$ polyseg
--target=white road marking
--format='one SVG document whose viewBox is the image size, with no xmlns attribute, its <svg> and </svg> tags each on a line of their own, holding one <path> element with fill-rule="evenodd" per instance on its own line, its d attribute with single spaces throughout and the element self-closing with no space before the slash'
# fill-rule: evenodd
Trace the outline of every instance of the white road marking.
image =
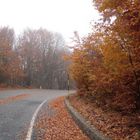
<svg viewBox="0 0 140 140">
<path fill-rule="evenodd" d="M 31 121 L 30 124 L 29 128 L 27 133 L 26 140 L 31 140 L 33 128 L 35 121 L 36 118 L 39 111 L 43 105 L 47 100 L 46 100 L 42 102 L 38 107 L 34 113 Z"/>
</svg>

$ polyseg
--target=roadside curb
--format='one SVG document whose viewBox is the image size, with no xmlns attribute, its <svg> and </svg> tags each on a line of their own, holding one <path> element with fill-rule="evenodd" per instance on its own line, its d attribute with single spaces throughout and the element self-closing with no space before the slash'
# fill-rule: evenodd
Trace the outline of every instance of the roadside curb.
<svg viewBox="0 0 140 140">
<path fill-rule="evenodd" d="M 102 136 L 104 135 L 100 133 L 95 127 L 90 125 L 90 123 L 85 120 L 82 116 L 82 115 L 77 112 L 76 109 L 73 108 L 67 98 L 66 96 L 65 101 L 65 105 L 68 111 L 69 112 L 76 123 L 87 136 L 92 140 L 111 140 L 111 139 L 104 136 Z"/>
</svg>

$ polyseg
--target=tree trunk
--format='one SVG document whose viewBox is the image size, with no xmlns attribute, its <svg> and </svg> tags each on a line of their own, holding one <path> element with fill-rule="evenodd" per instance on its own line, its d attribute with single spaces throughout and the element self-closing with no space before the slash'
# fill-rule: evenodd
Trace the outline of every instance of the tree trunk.
<svg viewBox="0 0 140 140">
<path fill-rule="evenodd" d="M 140 82 L 139 82 L 137 73 L 135 69 L 135 67 L 133 63 L 132 56 L 128 47 L 128 56 L 130 64 L 132 68 L 133 73 L 135 81 L 136 89 L 136 94 L 135 99 L 136 97 L 135 101 L 136 99 L 136 109 L 140 109 Z"/>
</svg>

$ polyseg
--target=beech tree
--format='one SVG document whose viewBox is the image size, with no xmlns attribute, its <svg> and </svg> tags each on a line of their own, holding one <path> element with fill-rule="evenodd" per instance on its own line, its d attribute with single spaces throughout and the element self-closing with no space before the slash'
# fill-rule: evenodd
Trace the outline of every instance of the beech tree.
<svg viewBox="0 0 140 140">
<path fill-rule="evenodd" d="M 122 52 L 125 52 L 128 59 L 129 66 L 128 66 L 123 78 L 127 78 L 126 82 L 124 79 L 125 86 L 126 85 L 128 86 L 132 93 L 133 91 L 136 96 L 136 100 L 138 104 L 140 100 L 140 70 L 139 66 L 140 61 L 139 57 L 140 45 L 140 2 L 139 0 L 135 0 L 129 1 L 131 0 L 122 1 L 118 0 L 114 1 L 107 0 L 97 1 L 99 0 L 94 0 L 95 4 L 96 5 L 98 10 L 103 14 L 104 22 L 108 21 L 108 23 L 111 29 L 111 31 L 113 31 L 115 35 L 115 39 L 119 45 L 117 46 L 120 47 L 121 47 Z M 113 22 L 110 21 L 113 20 Z M 140 105 L 135 105 L 138 106 Z M 114 21 L 113 19 L 114 17 Z"/>
<path fill-rule="evenodd" d="M 20 59 L 19 61 L 18 56 L 16 53 L 14 49 L 15 43 L 15 37 L 14 30 L 8 27 L 1 27 L 0 30 L 0 83 L 8 84 L 12 85 L 10 84 L 17 84 L 17 82 L 20 78 L 21 76 L 22 78 L 22 71 L 20 63 Z"/>
<path fill-rule="evenodd" d="M 97 9 L 103 16 L 102 21 L 94 27 L 94 30 L 87 38 L 81 39 L 82 41 L 75 46 L 73 53 L 69 59 L 73 62 L 70 67 L 70 71 L 71 75 L 75 80 L 79 90 L 82 95 L 91 96 L 92 94 L 92 98 L 96 98 L 99 103 L 103 106 L 108 105 L 118 110 L 124 110 L 126 111 L 140 108 L 140 59 L 139 55 L 140 47 L 140 13 L 140 2 L 137 0 L 128 0 L 124 1 L 116 0 L 92 0 Z"/>
<path fill-rule="evenodd" d="M 28 29 L 26 30 L 16 38 L 15 37 L 14 30 L 8 27 L 1 27 L 0 30 L 0 84 L 4 84 L 6 86 L 23 86 L 41 88 L 66 89 L 68 85 L 68 78 L 67 67 L 69 64 L 68 62 L 64 61 L 63 57 L 64 55 L 69 53 L 69 51 L 65 46 L 65 42 L 62 36 L 58 33 L 54 33 L 50 32 L 45 29 L 41 29 L 35 30 Z"/>
<path fill-rule="evenodd" d="M 28 86 L 32 86 L 46 88 L 57 88 L 62 89 L 67 88 L 67 71 L 66 73 L 67 62 L 64 61 L 62 57 L 67 51 L 65 47 L 65 42 L 63 38 L 60 34 L 56 33 L 53 33 L 46 30 L 45 29 L 33 30 L 28 29 L 19 37 L 18 46 L 17 48 L 21 58 L 25 76 L 25 80 L 24 84 Z"/>
</svg>

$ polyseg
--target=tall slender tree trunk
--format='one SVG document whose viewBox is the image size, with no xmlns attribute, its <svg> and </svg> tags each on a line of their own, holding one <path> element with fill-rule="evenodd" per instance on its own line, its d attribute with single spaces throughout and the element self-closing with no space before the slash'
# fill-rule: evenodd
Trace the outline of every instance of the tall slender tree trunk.
<svg viewBox="0 0 140 140">
<path fill-rule="evenodd" d="M 128 49 L 128 57 L 130 64 L 131 65 L 134 77 L 136 89 L 136 97 L 135 95 L 136 100 L 135 98 L 136 104 L 136 109 L 139 109 L 140 107 L 140 82 L 139 82 L 137 73 L 134 65 L 131 53 L 129 47 Z"/>
</svg>

